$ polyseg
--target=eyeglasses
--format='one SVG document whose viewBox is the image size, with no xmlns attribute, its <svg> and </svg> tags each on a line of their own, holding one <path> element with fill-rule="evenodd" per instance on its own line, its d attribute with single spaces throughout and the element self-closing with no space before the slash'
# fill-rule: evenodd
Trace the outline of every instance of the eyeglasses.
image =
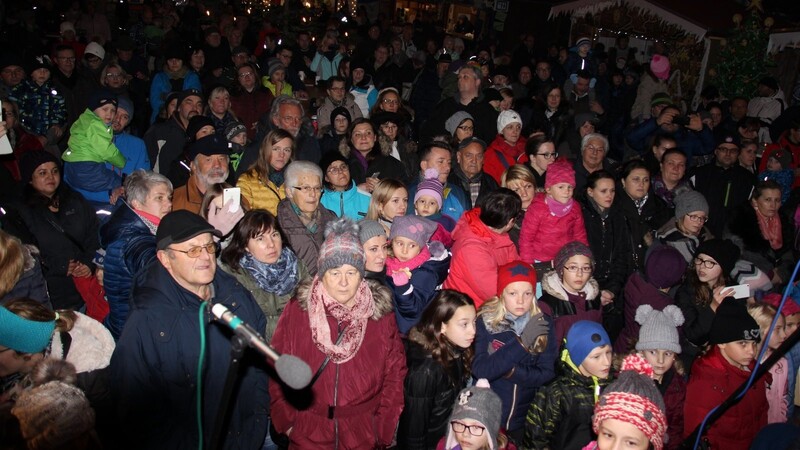
<svg viewBox="0 0 800 450">
<path fill-rule="evenodd" d="M 2 113 L 4 117 L 16 117 L 16 114 L 11 110 L 3 109 Z"/>
<path fill-rule="evenodd" d="M 592 152 L 605 152 L 605 148 L 603 147 L 596 147 L 592 145 L 589 145 L 585 147 L 585 150 Z"/>
<path fill-rule="evenodd" d="M 724 147 L 720 146 L 716 148 L 722 153 L 738 153 L 739 151 L 740 150 L 736 147 L 730 148 L 732 147 Z"/>
<path fill-rule="evenodd" d="M 346 164 L 341 166 L 332 166 L 328 168 L 327 172 L 331 174 L 336 174 L 340 173 L 349 172 L 349 168 Z"/>
<path fill-rule="evenodd" d="M 718 263 L 712 260 L 706 260 L 699 258 L 695 258 L 694 262 L 695 266 L 702 266 L 707 269 L 711 269 L 715 267 Z"/>
<path fill-rule="evenodd" d="M 123 77 L 124 76 L 120 73 L 106 73 L 105 76 L 107 78 L 114 78 L 114 79 Z"/>
<path fill-rule="evenodd" d="M 708 217 L 699 215 L 691 214 L 686 214 L 686 215 L 691 221 L 696 222 L 706 223 L 708 221 Z"/>
<path fill-rule="evenodd" d="M 593 269 L 593 267 L 589 266 L 580 267 L 571 265 L 572 266 L 568 266 L 564 267 L 565 270 L 573 274 L 580 273 L 578 272 L 587 274 L 592 273 Z"/>
<path fill-rule="evenodd" d="M 384 99 L 381 101 L 385 104 L 399 104 L 399 100 L 395 99 Z"/>
<path fill-rule="evenodd" d="M 193 247 L 186 251 L 168 247 L 171 250 L 179 252 L 186 254 L 190 258 L 197 258 L 201 256 L 203 250 L 205 249 L 209 255 L 213 255 L 219 252 L 220 248 L 219 244 L 215 242 L 207 244 L 203 246 L 199 246 Z"/>
<path fill-rule="evenodd" d="M 542 153 L 534 155 L 536 156 L 540 156 L 546 159 L 553 159 L 558 157 L 558 153 L 556 152 L 553 152 L 549 153 Z"/>
<path fill-rule="evenodd" d="M 459 433 L 463 433 L 465 430 L 469 432 L 470 435 L 475 436 L 482 436 L 485 430 L 485 427 L 478 425 L 467 425 L 461 422 L 456 421 L 452 421 L 451 426 L 454 432 Z"/>
<path fill-rule="evenodd" d="M 457 127 L 459 129 L 466 132 L 470 132 L 474 130 L 474 127 L 472 126 L 462 125 Z"/>
<path fill-rule="evenodd" d="M 293 186 L 293 188 L 302 192 L 305 194 L 319 194 L 322 190 L 321 186 Z"/>
<path fill-rule="evenodd" d="M 252 72 L 244 72 L 246 73 L 241 73 L 237 76 L 240 78 L 253 77 L 254 75 L 254 73 Z"/>
<path fill-rule="evenodd" d="M 334 92 L 340 92 L 345 90 L 345 88 L 343 87 L 331 87 L 330 90 Z"/>
</svg>

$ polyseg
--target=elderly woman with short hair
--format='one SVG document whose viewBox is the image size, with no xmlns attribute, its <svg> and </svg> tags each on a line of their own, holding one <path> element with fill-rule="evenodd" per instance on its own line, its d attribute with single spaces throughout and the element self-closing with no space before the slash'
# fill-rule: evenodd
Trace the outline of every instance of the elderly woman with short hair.
<svg viewBox="0 0 800 450">
<path fill-rule="evenodd" d="M 172 184 L 165 176 L 151 171 L 145 171 L 140 169 L 127 176 L 124 184 L 127 200 L 120 203 L 107 222 L 100 227 L 99 233 L 101 246 L 106 249 L 103 280 L 110 311 L 104 322 L 115 338 L 119 337 L 128 315 L 129 307 L 129 296 L 135 274 L 154 260 L 156 252 L 155 234 L 161 219 L 172 210 Z"/>
<path fill-rule="evenodd" d="M 606 170 L 614 174 L 617 165 L 607 158 L 609 147 L 609 141 L 604 135 L 597 133 L 589 133 L 582 138 L 581 145 L 581 153 L 575 161 L 574 165 L 576 185 L 575 192 L 583 192 L 586 187 L 588 176 L 592 173 L 599 170 Z"/>
<path fill-rule="evenodd" d="M 324 240 L 324 231 L 327 223 L 336 219 L 336 215 L 321 205 L 321 194 L 323 186 L 323 175 L 320 167 L 313 163 L 306 161 L 294 161 L 285 169 L 285 186 L 286 198 L 279 203 L 277 210 L 277 216 L 280 227 L 286 235 L 291 247 L 297 255 L 305 264 L 310 275 L 317 275 L 317 260 L 320 246 Z"/>
</svg>

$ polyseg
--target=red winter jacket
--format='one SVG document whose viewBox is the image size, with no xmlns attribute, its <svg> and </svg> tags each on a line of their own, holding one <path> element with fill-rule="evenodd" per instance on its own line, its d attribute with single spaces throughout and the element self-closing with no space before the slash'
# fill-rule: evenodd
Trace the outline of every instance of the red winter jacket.
<svg viewBox="0 0 800 450">
<path fill-rule="evenodd" d="M 663 399 L 666 407 L 666 413 L 668 424 L 667 434 L 669 438 L 664 448 L 668 450 L 677 450 L 682 442 L 682 436 L 684 425 L 684 406 L 686 397 L 687 385 L 686 379 L 673 368 L 662 377 L 662 383 L 668 383 L 665 385 L 659 385 L 659 390 L 662 394 Z"/>
<path fill-rule="evenodd" d="M 683 437 L 685 438 L 701 423 L 708 412 L 721 403 L 750 376 L 750 372 L 739 369 L 727 362 L 720 352 L 719 347 L 714 346 L 709 352 L 695 361 L 687 388 L 684 410 L 684 428 Z M 767 424 L 766 377 L 760 377 L 737 404 L 724 413 L 705 433 L 713 449 L 738 450 L 748 450 L 756 434 Z M 750 364 L 751 371 L 754 363 Z"/>
<path fill-rule="evenodd" d="M 391 444 L 404 403 L 403 382 L 407 372 L 405 355 L 392 309 L 391 293 L 383 286 L 372 289 L 375 300 L 375 313 L 368 323 L 362 343 L 355 356 L 341 365 L 330 361 L 312 387 L 311 392 L 284 390 L 278 382 L 270 377 L 271 416 L 275 429 L 282 434 L 291 428 L 291 449 L 337 449 L 334 445 L 338 429 L 338 448 L 370 450 Z M 279 353 L 293 355 L 308 363 L 312 372 L 316 372 L 326 358 L 313 342 L 306 302 L 310 288 L 307 282 L 298 287 L 297 297 L 287 304 L 279 320 L 271 343 Z M 337 337 L 337 321 L 328 315 L 332 341 Z M 335 414 L 333 419 L 328 419 L 331 408 Z"/>
<path fill-rule="evenodd" d="M 483 171 L 494 178 L 499 186 L 501 183 L 501 177 L 504 171 L 514 164 L 526 164 L 529 160 L 525 152 L 526 138 L 520 137 L 516 144 L 512 147 L 505 141 L 502 134 L 498 134 L 494 140 L 488 147 L 485 153 Z"/>
<path fill-rule="evenodd" d="M 521 228 L 519 242 L 521 260 L 530 263 L 537 261 L 547 262 L 554 259 L 560 249 L 566 244 L 573 241 L 578 241 L 588 245 L 588 241 L 581 208 L 579 202 L 574 202 L 571 210 L 564 217 L 557 217 L 551 213 L 545 201 L 546 193 L 537 193 L 526 213 Z"/>
<path fill-rule="evenodd" d="M 449 275 L 443 284 L 443 288 L 456 290 L 469 296 L 475 303 L 477 309 L 486 301 L 496 295 L 497 281 L 497 271 L 499 266 L 520 259 L 517 250 L 507 233 L 501 234 L 492 231 L 480 221 L 480 208 L 473 208 L 465 213 L 458 222 L 452 234 L 455 241 L 451 251 L 452 255 Z"/>
</svg>

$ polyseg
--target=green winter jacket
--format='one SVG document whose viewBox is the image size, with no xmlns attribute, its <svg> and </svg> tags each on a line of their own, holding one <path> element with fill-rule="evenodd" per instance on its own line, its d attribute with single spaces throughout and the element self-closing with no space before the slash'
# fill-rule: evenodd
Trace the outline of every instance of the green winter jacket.
<svg viewBox="0 0 800 450">
<path fill-rule="evenodd" d="M 85 162 L 108 163 L 122 170 L 126 163 L 125 157 L 112 142 L 113 136 L 113 130 L 108 126 L 91 110 L 86 109 L 78 118 L 70 128 L 70 137 L 68 141 L 68 148 L 61 157 L 66 162 Z"/>
<path fill-rule="evenodd" d="M 531 405 L 526 418 L 524 449 L 542 449 L 579 450 L 594 439 L 592 428 L 592 418 L 595 404 L 600 394 L 600 389 L 611 382 L 611 377 L 604 379 L 583 376 L 569 358 L 569 352 L 565 349 L 558 364 L 562 373 L 551 383 L 539 391 Z"/>
</svg>

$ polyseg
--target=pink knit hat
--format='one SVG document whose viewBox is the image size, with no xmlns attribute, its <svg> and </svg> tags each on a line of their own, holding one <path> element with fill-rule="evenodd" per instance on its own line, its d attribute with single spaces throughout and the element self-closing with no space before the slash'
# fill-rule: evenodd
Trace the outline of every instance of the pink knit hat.
<svg viewBox="0 0 800 450">
<path fill-rule="evenodd" d="M 670 73 L 670 62 L 668 57 L 658 54 L 654 54 L 651 60 L 650 64 L 650 68 L 654 75 L 658 78 L 662 80 L 668 80 Z"/>
<path fill-rule="evenodd" d="M 418 184 L 418 187 L 414 197 L 414 203 L 422 196 L 425 195 L 432 197 L 437 203 L 440 209 L 442 208 L 443 200 L 443 185 L 438 179 L 439 173 L 437 169 L 433 168 L 427 168 L 424 173 L 425 179 Z"/>
<path fill-rule="evenodd" d="M 575 175 L 574 170 L 569 162 L 565 160 L 557 160 L 546 169 L 545 189 L 560 183 L 567 183 L 574 187 L 576 186 Z"/>
</svg>

